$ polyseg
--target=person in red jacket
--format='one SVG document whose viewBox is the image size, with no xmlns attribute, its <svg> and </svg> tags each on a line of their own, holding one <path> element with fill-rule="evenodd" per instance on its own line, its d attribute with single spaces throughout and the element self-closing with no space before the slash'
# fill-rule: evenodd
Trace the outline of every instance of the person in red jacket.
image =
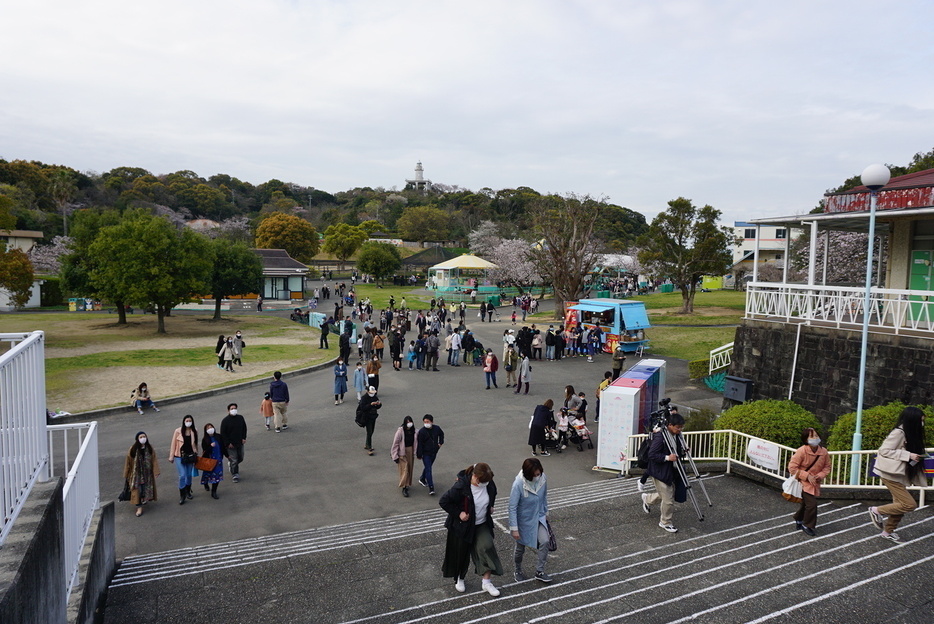
<svg viewBox="0 0 934 624">
<path fill-rule="evenodd" d="M 483 368 L 486 378 L 486 389 L 490 389 L 491 382 L 494 388 L 498 388 L 496 380 L 496 373 L 498 369 L 498 360 L 491 348 L 487 348 Z"/>
</svg>

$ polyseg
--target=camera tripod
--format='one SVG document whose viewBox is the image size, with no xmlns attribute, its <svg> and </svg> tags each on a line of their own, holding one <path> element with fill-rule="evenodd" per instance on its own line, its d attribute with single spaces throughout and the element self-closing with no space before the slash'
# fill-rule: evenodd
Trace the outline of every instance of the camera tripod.
<svg viewBox="0 0 934 624">
<path fill-rule="evenodd" d="M 670 454 L 674 454 L 678 459 L 673 463 L 679 477 L 685 485 L 687 496 L 694 508 L 699 521 L 704 521 L 704 513 L 695 496 L 691 482 L 687 473 L 683 462 L 687 461 L 694 474 L 695 482 L 698 484 L 706 499 L 708 506 L 712 506 L 712 503 L 707 492 L 696 465 L 692 457 L 689 452 L 685 451 L 683 460 L 678 452 L 676 439 L 668 429 L 666 425 L 662 425 L 660 430 Z"/>
</svg>

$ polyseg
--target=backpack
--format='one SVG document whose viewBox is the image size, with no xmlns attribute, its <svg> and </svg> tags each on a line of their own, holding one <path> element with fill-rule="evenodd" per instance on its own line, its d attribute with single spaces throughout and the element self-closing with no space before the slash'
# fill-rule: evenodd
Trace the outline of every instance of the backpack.
<svg viewBox="0 0 934 624">
<path fill-rule="evenodd" d="M 647 469 L 649 464 L 649 449 L 651 445 L 651 437 L 647 437 L 641 444 L 637 452 L 637 466 L 642 469 Z"/>
<path fill-rule="evenodd" d="M 356 424 L 361 427 L 365 427 L 367 423 L 366 419 L 366 415 L 359 405 L 356 410 L 355 421 Z"/>
<path fill-rule="evenodd" d="M 417 340 L 415 346 L 415 351 L 417 354 L 421 354 L 425 352 L 425 342 L 422 340 Z"/>
</svg>

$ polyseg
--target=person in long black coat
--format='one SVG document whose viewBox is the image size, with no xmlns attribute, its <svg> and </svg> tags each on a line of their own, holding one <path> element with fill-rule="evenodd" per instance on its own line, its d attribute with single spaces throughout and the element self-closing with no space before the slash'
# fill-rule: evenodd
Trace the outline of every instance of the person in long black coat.
<svg viewBox="0 0 934 624">
<path fill-rule="evenodd" d="M 532 454 L 537 455 L 536 450 L 536 446 L 540 447 L 542 456 L 549 456 L 550 454 L 545 449 L 545 432 L 550 423 L 554 421 L 553 408 L 554 403 L 550 398 L 541 405 L 536 406 L 529 425 L 529 436 L 528 443 L 532 448 Z"/>
<path fill-rule="evenodd" d="M 503 575 L 502 565 L 495 548 L 492 516 L 497 493 L 492 470 L 488 464 L 479 462 L 458 473 L 456 483 L 439 499 L 439 504 L 448 514 L 444 527 L 448 530 L 442 572 L 445 578 L 455 578 L 455 588 L 459 593 L 466 590 L 465 579 L 471 560 L 474 564 L 476 573 L 482 576 L 482 589 L 494 597 L 499 596 L 501 592 L 492 584 L 491 575 Z"/>
</svg>

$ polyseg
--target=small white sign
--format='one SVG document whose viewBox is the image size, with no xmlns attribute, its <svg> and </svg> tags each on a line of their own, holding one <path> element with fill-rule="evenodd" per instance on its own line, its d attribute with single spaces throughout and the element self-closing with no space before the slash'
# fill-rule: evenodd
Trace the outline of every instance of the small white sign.
<svg viewBox="0 0 934 624">
<path fill-rule="evenodd" d="M 767 469 L 775 470 L 779 470 L 779 460 L 780 450 L 778 446 L 772 443 L 758 439 L 750 439 L 747 448 L 747 455 L 751 462 Z"/>
</svg>

